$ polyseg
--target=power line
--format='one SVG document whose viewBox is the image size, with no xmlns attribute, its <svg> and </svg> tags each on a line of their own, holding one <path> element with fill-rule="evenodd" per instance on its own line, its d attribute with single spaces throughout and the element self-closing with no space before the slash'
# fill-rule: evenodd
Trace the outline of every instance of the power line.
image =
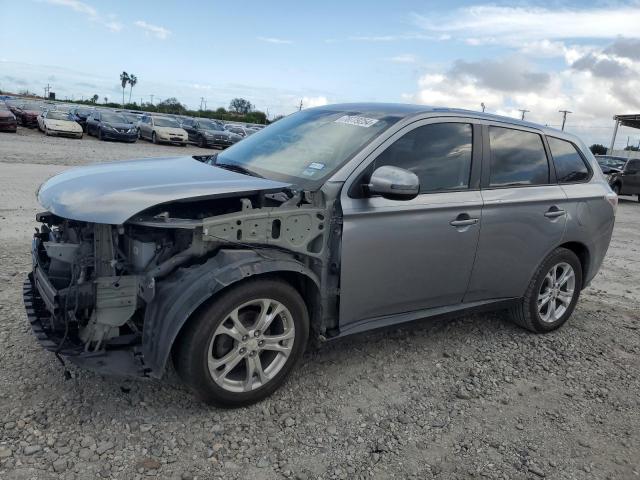
<svg viewBox="0 0 640 480">
<path fill-rule="evenodd" d="M 563 113 L 563 117 L 561 130 L 564 131 L 565 124 L 566 122 L 566 118 L 567 114 L 572 113 L 574 113 L 573 112 L 566 110 L 560 110 L 559 113 Z"/>
</svg>

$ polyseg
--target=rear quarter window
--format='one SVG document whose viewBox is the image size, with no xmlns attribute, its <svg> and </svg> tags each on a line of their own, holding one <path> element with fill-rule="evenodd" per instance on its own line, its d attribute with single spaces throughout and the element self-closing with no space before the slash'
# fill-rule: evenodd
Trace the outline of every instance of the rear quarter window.
<svg viewBox="0 0 640 480">
<path fill-rule="evenodd" d="M 547 137 L 556 170 L 557 179 L 559 183 L 572 183 L 589 181 L 591 173 L 583 158 L 573 144 L 567 141 L 552 137 Z"/>
</svg>

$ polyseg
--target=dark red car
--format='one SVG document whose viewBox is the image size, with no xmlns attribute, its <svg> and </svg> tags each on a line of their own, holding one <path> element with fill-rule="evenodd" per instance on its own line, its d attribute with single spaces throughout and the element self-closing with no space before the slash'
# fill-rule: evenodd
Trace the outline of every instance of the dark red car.
<svg viewBox="0 0 640 480">
<path fill-rule="evenodd" d="M 14 109 L 14 113 L 17 118 L 19 124 L 26 127 L 33 128 L 38 126 L 37 118 L 42 112 L 40 104 L 33 102 L 27 102 L 22 104 L 17 105 Z"/>
<path fill-rule="evenodd" d="M 9 109 L 4 102 L 0 102 L 0 131 L 17 132 L 17 121 L 16 117 Z"/>
</svg>

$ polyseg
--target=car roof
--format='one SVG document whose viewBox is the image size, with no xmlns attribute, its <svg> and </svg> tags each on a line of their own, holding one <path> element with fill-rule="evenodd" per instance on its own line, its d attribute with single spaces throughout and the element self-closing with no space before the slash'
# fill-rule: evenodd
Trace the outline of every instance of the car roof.
<svg viewBox="0 0 640 480">
<path fill-rule="evenodd" d="M 360 103 L 333 104 L 314 108 L 324 110 L 351 112 L 357 112 L 364 115 L 369 114 L 373 116 L 380 116 L 389 115 L 398 116 L 404 118 L 427 114 L 434 116 L 441 114 L 470 117 L 484 120 L 493 121 L 542 130 L 547 134 L 570 137 L 572 136 L 563 131 L 535 123 L 504 116 L 493 114 L 457 108 L 453 108 L 422 105 L 395 103 L 385 103 L 366 102 Z"/>
</svg>

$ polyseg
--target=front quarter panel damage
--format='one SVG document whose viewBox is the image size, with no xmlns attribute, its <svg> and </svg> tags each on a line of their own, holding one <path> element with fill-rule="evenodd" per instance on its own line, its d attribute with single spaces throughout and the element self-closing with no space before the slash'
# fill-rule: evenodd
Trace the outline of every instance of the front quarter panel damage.
<svg viewBox="0 0 640 480">
<path fill-rule="evenodd" d="M 179 269 L 167 279 L 158 283 L 154 300 L 146 307 L 142 349 L 146 365 L 150 370 L 150 375 L 157 378 L 162 377 L 173 344 L 183 326 L 192 314 L 211 297 L 229 285 L 251 276 L 273 272 L 293 272 L 301 274 L 308 278 L 319 288 L 320 282 L 315 273 L 289 253 L 271 250 L 264 254 L 251 250 L 222 249 L 214 257 L 199 265 Z"/>
</svg>

